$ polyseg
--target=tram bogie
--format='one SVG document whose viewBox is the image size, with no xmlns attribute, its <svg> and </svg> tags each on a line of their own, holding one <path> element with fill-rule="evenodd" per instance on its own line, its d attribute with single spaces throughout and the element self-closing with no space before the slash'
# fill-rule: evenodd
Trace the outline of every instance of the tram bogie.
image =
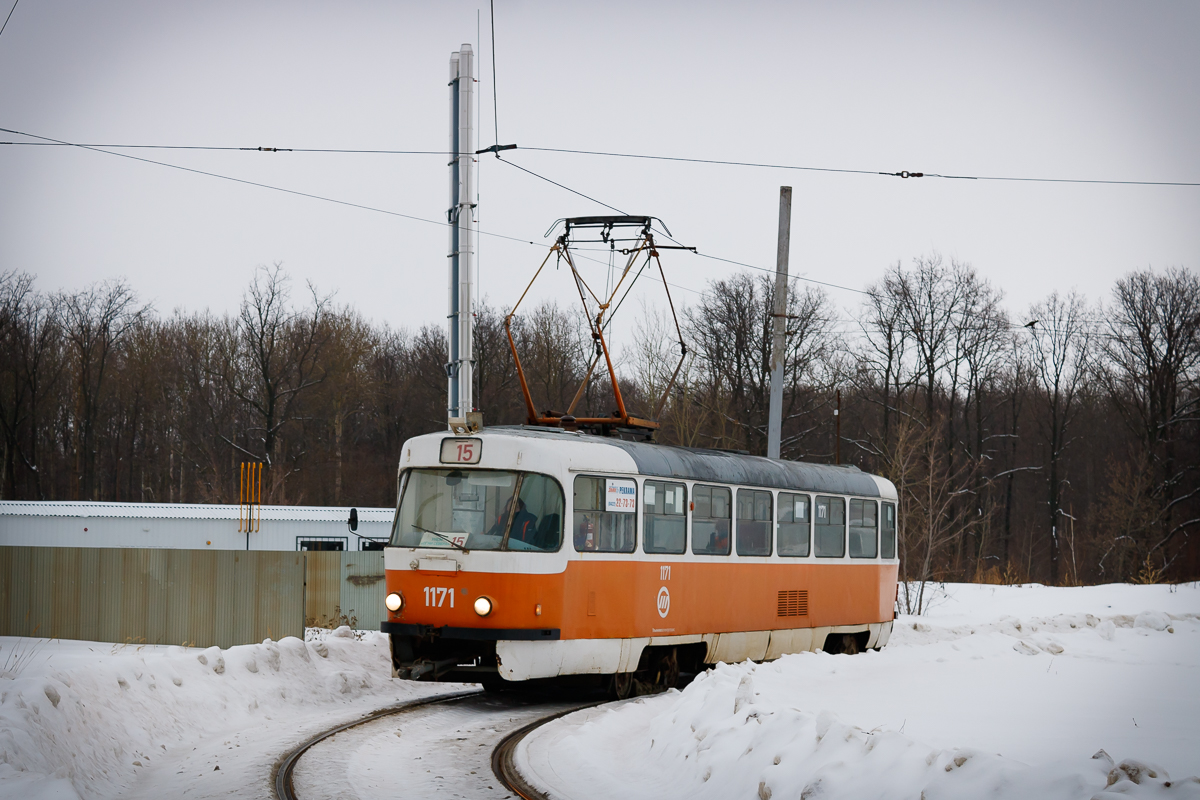
<svg viewBox="0 0 1200 800">
<path fill-rule="evenodd" d="M 394 675 L 413 680 L 515 682 L 590 675 L 611 682 L 615 693 L 654 691 L 673 685 L 679 676 L 719 661 L 769 660 L 800 651 L 854 652 L 883 646 L 890 635 L 897 584 L 895 489 L 890 482 L 852 468 L 777 461 L 757 457 L 627 441 L 549 429 L 491 428 L 468 437 L 434 433 L 407 441 L 402 452 L 397 510 L 385 561 L 389 613 L 381 628 L 391 635 Z"/>
</svg>

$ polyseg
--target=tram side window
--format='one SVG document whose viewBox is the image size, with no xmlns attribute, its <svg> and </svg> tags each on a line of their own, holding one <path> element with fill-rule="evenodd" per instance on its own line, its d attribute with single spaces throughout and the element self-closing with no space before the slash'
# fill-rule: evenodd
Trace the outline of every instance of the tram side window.
<svg viewBox="0 0 1200 800">
<path fill-rule="evenodd" d="M 839 558 L 845 556 L 845 499 L 835 497 L 817 496 L 815 507 L 815 556 L 821 557 Z"/>
<path fill-rule="evenodd" d="M 896 506 L 891 503 L 882 503 L 883 512 L 881 530 L 881 557 L 885 559 L 893 559 L 896 555 Z"/>
<path fill-rule="evenodd" d="M 577 476 L 574 483 L 574 504 L 573 535 L 576 550 L 583 552 L 611 552 L 630 553 L 634 551 L 636 540 L 636 484 L 634 480 Z"/>
<path fill-rule="evenodd" d="M 715 555 L 729 555 L 731 551 L 730 543 L 731 489 L 722 487 L 695 485 L 693 491 L 692 553 L 696 554 Z"/>
<path fill-rule="evenodd" d="M 548 476 L 537 474 L 526 474 L 523 479 L 518 497 L 518 506 L 513 518 L 507 545 L 509 550 L 556 551 L 561 547 L 564 500 L 563 493 L 557 481 Z"/>
<path fill-rule="evenodd" d="M 771 549 L 772 494 L 768 491 L 737 489 L 737 541 L 736 548 L 738 556 L 770 556 Z"/>
<path fill-rule="evenodd" d="M 646 480 L 643 485 L 643 551 L 649 553 L 683 554 L 686 547 L 686 528 L 687 490 L 684 484 Z"/>
<path fill-rule="evenodd" d="M 781 556 L 806 557 L 810 554 L 810 532 L 811 520 L 809 495 L 781 493 L 779 497 L 777 540 L 778 551 Z"/>
<path fill-rule="evenodd" d="M 875 501 L 855 499 L 851 499 L 849 509 L 849 555 L 853 558 L 875 558 L 877 554 L 877 505 Z"/>
</svg>

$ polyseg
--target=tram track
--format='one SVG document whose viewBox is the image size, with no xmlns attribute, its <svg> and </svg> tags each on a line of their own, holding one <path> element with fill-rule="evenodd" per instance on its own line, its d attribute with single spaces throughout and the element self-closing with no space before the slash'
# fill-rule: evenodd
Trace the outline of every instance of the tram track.
<svg viewBox="0 0 1200 800">
<path fill-rule="evenodd" d="M 526 800 L 548 800 L 548 796 L 526 782 L 515 768 L 514 757 L 516 749 L 522 739 L 541 725 L 580 709 L 598 705 L 599 701 L 571 702 L 565 706 L 560 702 L 534 702 L 524 695 L 496 695 L 478 691 L 466 691 L 420 699 L 377 710 L 355 720 L 329 728 L 309 738 L 284 754 L 275 764 L 271 780 L 276 800 L 318 800 L 311 787 L 306 791 L 296 773 L 311 750 L 333 747 L 331 740 L 340 734 L 361 739 L 371 736 L 368 726 L 391 718 L 422 714 L 432 719 L 434 715 L 452 716 L 456 714 L 480 719 L 486 733 L 503 733 L 502 739 L 491 749 L 489 760 L 470 759 L 455 763 L 454 768 L 461 770 L 459 791 L 465 783 L 476 783 L 475 789 L 489 795 L 496 787 L 481 785 L 486 782 L 472 767 L 488 769 L 506 790 Z M 540 715 L 513 730 L 505 732 L 495 730 L 499 717 L 512 721 L 512 714 L 528 717 L 530 712 L 542 707 L 552 707 L 551 713 Z M 411 756 L 418 761 L 437 746 L 434 737 L 422 742 L 421 755 Z M 399 787 L 392 785 L 390 795 Z M 469 737 L 455 737 L 461 742 Z M 350 747 L 359 746 L 351 742 Z"/>
<path fill-rule="evenodd" d="M 524 738 L 542 725 L 571 713 L 600 704 L 599 702 L 591 702 L 557 712 L 534 721 L 506 735 L 493 750 L 491 759 L 493 774 L 513 792 L 525 800 L 551 800 L 551 797 L 528 783 L 515 767 L 514 759 L 516 748 Z"/>
</svg>

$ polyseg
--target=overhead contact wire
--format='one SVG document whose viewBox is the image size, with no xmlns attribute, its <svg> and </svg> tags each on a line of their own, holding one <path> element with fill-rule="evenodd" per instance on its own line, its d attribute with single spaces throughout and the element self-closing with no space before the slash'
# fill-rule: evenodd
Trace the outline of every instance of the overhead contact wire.
<svg viewBox="0 0 1200 800">
<path fill-rule="evenodd" d="M 211 172 L 104 149 L 93 145 L 78 144 L 27 133 L 0 128 L 1 130 L 66 146 L 71 146 L 141 162 L 220 179 L 322 201 L 444 227 L 452 227 L 449 223 L 348 201 Z M 536 242 L 526 239 L 481 230 L 477 230 L 479 234 L 537 246 Z"/>
<path fill-rule="evenodd" d="M 898 177 L 905 179 L 925 177 L 958 180 L 1033 182 L 1074 184 L 1173 186 L 1200 187 L 1200 182 L 1053 178 L 1013 176 L 956 175 L 902 170 L 897 172 L 765 163 L 755 162 L 625 153 L 558 148 L 531 147 L 521 146 L 521 150 L 632 159 L 652 160 L 687 163 L 829 173 Z"/>
<path fill-rule="evenodd" d="M 20 0 L 14 0 L 13 4 L 2 26 L 0 26 L 0 36 L 2 36 L 13 13 L 16 7 Z"/>
<path fill-rule="evenodd" d="M 501 158 L 497 153 L 497 158 L 504 163 L 514 167 L 532 176 L 556 186 L 564 190 L 623 215 L 628 215 L 625 211 L 590 196 L 563 184 L 519 165 L 512 161 Z M 731 264 L 772 274 L 775 274 L 775 270 L 703 253 L 696 250 L 693 254 L 700 257 Z M 865 295 L 870 294 L 865 291 L 802 276 L 789 276 L 789 280 L 798 280 L 833 288 Z M 678 241 L 663 230 L 663 236 L 678 245 Z"/>
<path fill-rule="evenodd" d="M 1029 176 L 964 175 L 903 170 L 891 171 L 822 167 L 788 164 L 587 150 L 528 146 L 507 145 L 502 148 L 541 152 L 725 166 L 875 176 L 896 177 L 904 179 L 934 178 L 938 179 L 1093 185 L 1164 186 L 1198 187 L 1200 182 L 1033 177 Z M 82 144 L 56 141 L 36 142 L 0 141 L 0 145 L 21 146 L 60 146 L 93 147 L 116 149 L 165 149 L 170 150 L 280 152 L 348 154 L 400 155 L 454 155 L 447 150 L 403 150 L 381 149 L 202 146 L 139 144 Z M 495 66 L 493 62 L 494 93 L 494 118 L 498 112 L 495 101 Z M 27 135 L 1 127 L 0 131 Z M 498 140 L 498 121 L 494 120 L 496 136 Z"/>
</svg>

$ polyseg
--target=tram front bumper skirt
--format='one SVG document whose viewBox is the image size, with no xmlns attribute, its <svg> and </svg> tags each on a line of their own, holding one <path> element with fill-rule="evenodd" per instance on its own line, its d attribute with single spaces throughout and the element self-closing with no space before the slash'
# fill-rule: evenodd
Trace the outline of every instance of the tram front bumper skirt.
<svg viewBox="0 0 1200 800">
<path fill-rule="evenodd" d="M 379 624 L 381 632 L 394 635 L 422 638 L 429 637 L 439 637 L 445 639 L 453 639 L 495 641 L 503 640 L 510 641 L 555 641 L 561 638 L 561 629 L 518 629 L 474 628 L 397 623 L 384 621 Z"/>
</svg>

